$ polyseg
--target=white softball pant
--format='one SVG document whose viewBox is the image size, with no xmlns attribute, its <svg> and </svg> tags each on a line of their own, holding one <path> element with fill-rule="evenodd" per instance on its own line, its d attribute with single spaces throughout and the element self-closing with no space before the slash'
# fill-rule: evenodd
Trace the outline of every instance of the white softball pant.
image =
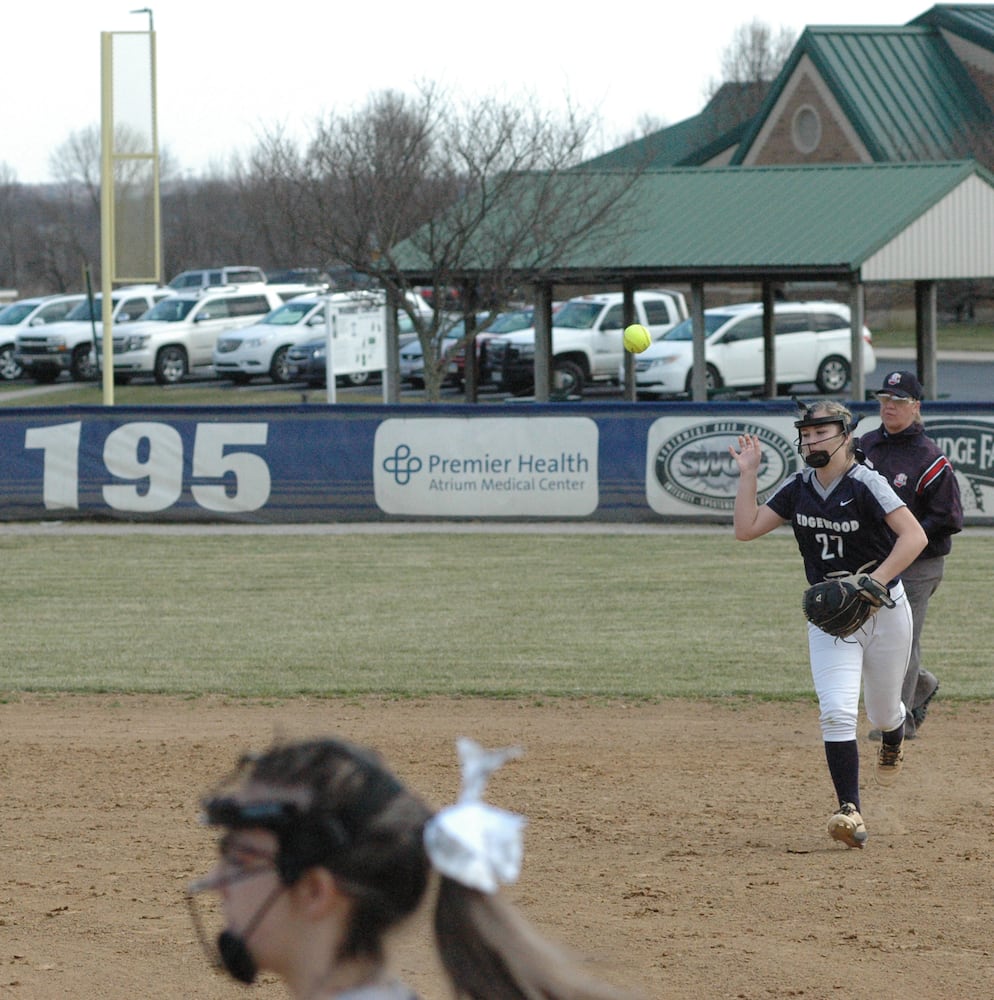
<svg viewBox="0 0 994 1000">
<path fill-rule="evenodd" d="M 857 724 L 861 682 L 866 713 L 872 727 L 885 731 L 893 730 L 904 720 L 905 708 L 901 699 L 902 686 L 911 651 L 913 628 L 911 610 L 902 585 L 899 581 L 891 590 L 891 597 L 896 603 L 894 608 L 883 607 L 857 632 L 846 639 L 836 638 L 809 624 L 808 635 L 812 677 L 820 708 L 820 725 L 825 742 L 851 741 L 857 739 Z"/>
</svg>

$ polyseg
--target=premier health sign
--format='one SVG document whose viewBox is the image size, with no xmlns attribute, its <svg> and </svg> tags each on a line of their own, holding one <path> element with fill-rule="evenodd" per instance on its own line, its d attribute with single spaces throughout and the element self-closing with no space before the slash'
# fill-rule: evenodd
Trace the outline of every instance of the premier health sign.
<svg viewBox="0 0 994 1000">
<path fill-rule="evenodd" d="M 599 503 L 598 427 L 594 420 L 583 417 L 523 417 L 465 418 L 386 419 L 376 429 L 373 458 L 375 499 L 379 508 L 388 514 L 415 516 L 515 516 L 572 517 L 592 515 Z"/>
</svg>

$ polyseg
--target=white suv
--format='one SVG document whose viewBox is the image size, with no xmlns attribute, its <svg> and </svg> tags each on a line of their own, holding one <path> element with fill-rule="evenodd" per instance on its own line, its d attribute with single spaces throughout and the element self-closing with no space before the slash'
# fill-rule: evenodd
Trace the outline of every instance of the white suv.
<svg viewBox="0 0 994 1000">
<path fill-rule="evenodd" d="M 94 328 L 99 338 L 102 326 L 103 304 L 102 294 L 95 294 L 91 300 L 83 295 L 62 321 L 41 327 L 33 327 L 17 335 L 15 355 L 25 372 L 39 382 L 52 382 L 67 370 L 75 381 L 92 380 L 97 374 L 93 353 Z M 111 292 L 112 322 L 115 326 L 134 322 L 168 294 L 168 289 L 148 285 L 119 287 Z"/>
<path fill-rule="evenodd" d="M 775 377 L 778 393 L 786 394 L 794 384 L 815 383 L 819 391 L 828 394 L 841 392 L 849 382 L 851 371 L 851 323 L 848 305 L 828 301 L 774 302 L 775 358 Z M 753 302 L 708 309 L 704 312 L 706 381 L 709 393 L 724 388 L 762 388 L 764 383 L 763 303 Z M 692 371 L 692 321 L 688 318 L 658 339 L 635 358 L 635 386 L 637 394 L 656 396 L 690 394 Z M 871 374 L 877 366 L 869 329 L 862 328 L 864 373 Z"/>
<path fill-rule="evenodd" d="M 23 373 L 23 368 L 16 356 L 16 338 L 21 332 L 63 320 L 69 311 L 85 297 L 81 294 L 57 294 L 47 296 L 24 298 L 11 303 L 0 311 L 0 380 L 9 381 L 19 378 Z"/>
<path fill-rule="evenodd" d="M 325 295 L 305 294 L 293 298 L 252 325 L 223 335 L 217 339 L 213 354 L 213 367 L 218 376 L 229 377 L 237 384 L 246 384 L 255 376 L 270 376 L 274 382 L 283 383 L 290 381 L 287 359 L 289 349 L 315 337 L 325 331 Z"/>
<path fill-rule="evenodd" d="M 252 324 L 284 303 L 280 295 L 266 284 L 253 284 L 226 288 L 173 294 L 159 302 L 140 322 L 131 324 L 125 329 L 115 329 L 113 335 L 114 378 L 120 385 L 139 375 L 152 375 L 160 385 L 179 382 L 195 368 L 211 365 L 216 341 L 223 332 Z"/>
</svg>

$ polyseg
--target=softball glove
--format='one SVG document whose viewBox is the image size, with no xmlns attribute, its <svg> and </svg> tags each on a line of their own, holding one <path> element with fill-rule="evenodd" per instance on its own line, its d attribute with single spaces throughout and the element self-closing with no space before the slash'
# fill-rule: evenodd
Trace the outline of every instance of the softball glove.
<svg viewBox="0 0 994 1000">
<path fill-rule="evenodd" d="M 894 607 L 895 603 L 890 597 L 888 588 L 871 577 L 863 567 L 855 573 L 842 572 L 830 574 L 822 581 L 808 588 L 803 594 L 803 610 L 808 621 L 827 633 L 836 637 L 845 638 L 855 633 L 883 606 Z"/>
</svg>

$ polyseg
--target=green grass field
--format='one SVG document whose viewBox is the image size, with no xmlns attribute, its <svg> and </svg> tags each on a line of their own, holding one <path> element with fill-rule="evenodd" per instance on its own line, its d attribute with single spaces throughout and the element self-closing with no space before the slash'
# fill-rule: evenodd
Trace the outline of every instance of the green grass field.
<svg viewBox="0 0 994 1000">
<path fill-rule="evenodd" d="M 3 642 L 0 648 L 0 691 L 13 698 L 18 691 L 225 693 L 235 697 L 386 694 L 403 698 L 431 694 L 537 698 L 563 696 L 630 698 L 755 696 L 774 700 L 812 697 L 800 597 L 804 582 L 793 538 L 784 532 L 749 544 L 733 541 L 730 528 L 708 533 L 610 534 L 454 533 L 356 534 L 1 534 Z M 986 631 L 994 535 L 959 536 L 925 630 L 925 656 L 941 677 L 944 698 L 994 698 Z"/>
</svg>

